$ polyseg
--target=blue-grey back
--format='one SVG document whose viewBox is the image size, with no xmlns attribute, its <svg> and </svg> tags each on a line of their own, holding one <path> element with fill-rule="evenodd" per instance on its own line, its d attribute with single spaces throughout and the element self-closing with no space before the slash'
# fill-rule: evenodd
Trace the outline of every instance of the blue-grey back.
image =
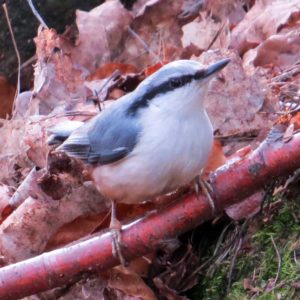
<svg viewBox="0 0 300 300">
<path fill-rule="evenodd" d="M 70 156 L 81 159 L 89 163 L 96 163 L 105 164 L 114 162 L 124 157 L 132 151 L 137 142 L 141 127 L 139 123 L 139 116 L 132 117 L 127 114 L 127 109 L 131 104 L 133 100 L 129 93 L 121 99 L 112 104 L 109 108 L 105 110 L 90 120 L 72 133 L 68 139 L 59 147 L 59 150 L 63 150 Z"/>
</svg>

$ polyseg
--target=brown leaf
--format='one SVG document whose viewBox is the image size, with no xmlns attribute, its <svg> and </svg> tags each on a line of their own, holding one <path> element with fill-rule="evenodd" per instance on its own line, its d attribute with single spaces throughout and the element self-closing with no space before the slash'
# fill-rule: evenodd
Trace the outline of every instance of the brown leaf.
<svg viewBox="0 0 300 300">
<path fill-rule="evenodd" d="M 154 73 L 158 70 L 164 65 L 168 63 L 168 61 L 162 61 L 148 67 L 144 70 L 145 76 L 147 77 Z"/>
<path fill-rule="evenodd" d="M 212 151 L 211 152 L 207 163 L 203 172 L 203 176 L 206 177 L 207 177 L 208 173 L 215 170 L 222 165 L 226 163 L 226 158 L 223 152 L 221 142 L 215 139 L 213 145 Z"/>
<path fill-rule="evenodd" d="M 183 0 L 174 1 L 170 0 L 161 1 L 155 0 L 149 0 L 147 1 L 137 2 L 133 9 L 135 16 L 135 18 L 131 25 L 131 33 L 124 42 L 124 48 L 120 49 L 119 61 L 133 63 L 137 68 L 142 69 L 146 66 L 152 65 L 165 60 L 170 61 L 179 58 L 182 52 L 181 41 L 182 31 L 179 19 L 177 17 L 181 10 L 182 6 Z"/>
<path fill-rule="evenodd" d="M 76 46 L 72 51 L 72 59 L 78 64 L 92 72 L 94 72 L 99 65 L 113 61 L 116 57 L 120 50 L 120 43 L 122 40 L 132 19 L 131 13 L 123 7 L 119 0 L 114 0 L 112 1 L 108 1 L 102 4 L 88 12 L 77 10 L 76 13 L 76 23 L 79 31 L 79 35 L 76 42 Z"/>
<path fill-rule="evenodd" d="M 203 10 L 207 11 L 208 12 L 212 15 L 214 19 L 216 19 L 220 21 L 228 20 L 230 25 L 230 29 L 237 25 L 244 17 L 245 15 L 245 11 L 242 6 L 247 4 L 247 1 L 231 0 L 207 0 L 209 1 L 204 1 L 204 5 Z"/>
<path fill-rule="evenodd" d="M 103 213 L 108 213 L 109 204 L 91 184 L 86 183 L 77 185 L 68 177 L 64 176 L 62 181 L 65 187 L 68 188 L 68 193 L 65 193 L 65 197 L 58 201 L 55 201 L 44 193 L 38 186 L 31 192 L 36 198 L 29 197 L 0 225 L 0 247 L 1 252 L 5 258 L 6 263 L 14 262 L 28 258 L 41 253 L 45 250 L 47 243 L 63 225 L 68 223 L 83 215 Z"/>
<path fill-rule="evenodd" d="M 21 178 L 21 172 L 28 167 L 31 169 L 30 163 L 27 157 L 26 153 L 29 147 L 23 143 L 23 139 L 25 134 L 26 128 L 24 121 L 20 120 L 0 120 L 0 162 L 1 168 L 0 177 L 0 181 L 10 186 L 16 186 Z"/>
<path fill-rule="evenodd" d="M 265 82 L 261 79 L 261 75 L 257 74 L 248 76 L 242 65 L 242 62 L 235 52 L 227 51 L 209 51 L 204 53 L 199 57 L 194 59 L 199 60 L 206 65 L 212 63 L 223 57 L 230 57 L 231 61 L 225 69 L 220 73 L 218 77 L 211 82 L 210 87 L 205 104 L 207 110 L 215 131 L 217 131 L 219 138 L 234 135 L 247 136 L 247 133 L 255 132 L 259 133 L 269 129 L 272 124 L 272 118 L 275 118 L 272 113 L 276 110 L 278 104 L 276 102 L 272 103 L 268 100 L 266 92 L 268 88 Z M 249 144 L 249 139 L 245 139 L 245 143 L 242 138 L 240 142 L 236 140 L 232 143 L 237 149 Z M 268 102 L 269 106 L 265 106 Z"/>
<path fill-rule="evenodd" d="M 107 63 L 103 65 L 102 65 L 93 72 L 88 78 L 88 80 L 104 79 L 108 77 L 114 73 L 116 71 L 121 74 L 136 73 L 138 72 L 137 68 L 132 65 L 119 63 Z"/>
<path fill-rule="evenodd" d="M 109 212 L 102 212 L 98 214 L 80 216 L 73 221 L 69 223 L 65 224 L 61 227 L 59 229 L 51 238 L 48 242 L 45 251 L 50 251 L 59 247 L 61 247 L 77 240 L 94 232 L 97 227 L 104 223 L 107 227 L 110 216 Z"/>
<path fill-rule="evenodd" d="M 84 77 L 83 71 L 78 68 L 75 64 L 75 59 L 73 64 L 72 56 L 70 54 L 72 47 L 66 40 L 61 37 L 52 29 L 42 29 L 34 40 L 35 40 L 37 51 L 37 62 L 35 66 L 34 89 L 34 96 L 30 103 L 29 109 L 30 115 L 37 114 L 47 114 L 59 106 L 63 106 L 67 103 L 74 101 L 73 99 L 82 100 L 86 98 L 86 90 L 83 85 Z"/>
<path fill-rule="evenodd" d="M 253 7 L 249 10 L 244 19 L 232 30 L 232 38 L 230 46 L 238 50 L 241 55 L 251 48 L 254 48 L 272 35 L 279 33 L 282 29 L 295 23 L 300 17 L 298 3 L 299 5 L 299 0 L 283 1 L 264 0 L 266 1 L 256 1 Z"/>
<path fill-rule="evenodd" d="M 203 13 L 193 21 L 187 24 L 182 27 L 183 33 L 182 39 L 182 44 L 184 48 L 193 45 L 197 47 L 198 49 L 203 51 L 208 49 L 209 47 L 214 49 L 217 48 L 227 48 L 229 44 L 230 40 L 229 28 L 228 27 L 228 22 L 222 23 L 216 22 L 209 16 L 207 16 Z"/>
<path fill-rule="evenodd" d="M 107 286 L 108 289 L 112 289 L 116 295 L 118 299 L 130 299 L 135 300 L 133 299 L 139 300 L 137 299 L 146 300 L 155 300 L 157 299 L 154 293 L 137 274 L 125 267 L 120 266 L 114 268 L 111 270 Z"/>
<path fill-rule="evenodd" d="M 249 50 L 244 57 L 245 64 L 249 64 L 252 63 L 255 67 L 259 66 L 266 67 L 278 67 L 282 69 L 292 66 L 295 62 L 299 61 L 300 57 L 300 39 L 299 35 L 298 30 L 294 30 L 284 34 L 273 35 L 261 43 L 258 47 L 253 50 Z"/>
</svg>

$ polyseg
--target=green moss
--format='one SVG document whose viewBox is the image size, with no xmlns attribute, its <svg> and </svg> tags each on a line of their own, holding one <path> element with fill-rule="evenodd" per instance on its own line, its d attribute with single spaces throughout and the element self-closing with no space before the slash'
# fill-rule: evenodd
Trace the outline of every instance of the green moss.
<svg viewBox="0 0 300 300">
<path fill-rule="evenodd" d="M 221 265 L 217 270 L 212 276 L 204 276 L 200 284 L 197 288 L 193 294 L 192 298 L 195 299 L 200 299 L 215 300 L 224 299 L 226 292 L 226 287 L 225 289 L 227 281 L 226 279 L 227 267 L 226 265 Z"/>
<path fill-rule="evenodd" d="M 300 262 L 295 262 L 294 257 L 294 244 L 300 240 L 300 202 L 300 198 L 289 200 L 283 200 L 283 206 L 275 212 L 268 212 L 263 216 L 258 217 L 252 220 L 253 224 L 261 223 L 255 234 L 250 237 L 251 243 L 250 252 L 239 252 L 232 275 L 232 285 L 228 294 L 226 295 L 226 290 L 232 253 L 217 267 L 215 273 L 211 276 L 207 275 L 202 278 L 197 288 L 195 289 L 191 299 L 205 299 L 218 300 L 220 299 L 233 300 L 255 299 L 260 300 L 273 300 L 278 299 L 278 294 L 283 299 L 300 299 L 300 292 L 293 288 L 293 283 L 300 280 Z M 271 237 L 272 237 L 280 254 L 281 260 L 281 266 L 278 279 L 275 287 L 269 291 L 278 272 L 278 258 Z M 244 290 L 244 279 L 251 278 L 251 284 L 259 292 Z M 254 269 L 256 274 L 253 279 Z M 270 202 L 274 202 L 274 199 L 270 199 Z"/>
</svg>

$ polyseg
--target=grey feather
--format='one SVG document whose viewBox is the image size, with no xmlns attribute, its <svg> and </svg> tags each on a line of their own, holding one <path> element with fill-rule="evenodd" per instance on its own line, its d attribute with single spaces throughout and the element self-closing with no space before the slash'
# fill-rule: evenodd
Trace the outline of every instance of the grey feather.
<svg viewBox="0 0 300 300">
<path fill-rule="evenodd" d="M 126 110 L 132 101 L 132 97 L 127 97 L 128 95 L 113 104 L 107 109 L 93 118 L 82 126 L 74 131 L 64 143 L 57 149 L 66 152 L 69 156 L 77 158 L 89 163 L 93 164 L 97 163 L 102 164 L 107 164 L 115 162 L 123 158 L 133 150 L 135 145 L 136 145 L 141 128 L 138 118 L 132 118 L 126 115 Z"/>
<path fill-rule="evenodd" d="M 71 134 L 71 133 L 84 124 L 84 123 L 80 121 L 76 121 L 64 120 L 66 121 L 61 122 L 54 126 L 47 129 L 47 130 L 50 134 L 49 139 L 48 137 L 47 142 L 49 145 L 53 145 L 60 144 L 66 140 Z"/>
</svg>

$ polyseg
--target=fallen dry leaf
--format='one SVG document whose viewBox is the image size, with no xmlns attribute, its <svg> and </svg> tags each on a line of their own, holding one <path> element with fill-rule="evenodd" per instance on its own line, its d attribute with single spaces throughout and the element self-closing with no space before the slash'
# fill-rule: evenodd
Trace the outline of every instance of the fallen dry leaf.
<svg viewBox="0 0 300 300">
<path fill-rule="evenodd" d="M 208 174 L 213 171 L 215 170 L 222 165 L 226 163 L 226 158 L 223 152 L 221 142 L 215 139 L 214 141 L 212 150 L 209 157 L 208 162 L 205 167 L 203 171 L 203 175 L 206 179 L 208 175 Z"/>
<path fill-rule="evenodd" d="M 249 77 L 243 68 L 241 60 L 234 51 L 222 51 L 217 50 L 205 52 L 199 57 L 192 57 L 207 65 L 223 57 L 231 57 L 231 63 L 221 73 L 216 79 L 211 82 L 210 87 L 205 104 L 213 125 L 214 129 L 218 134 L 219 138 L 238 134 L 242 136 L 255 131 L 259 133 L 269 130 L 272 125 L 272 119 L 277 118 L 273 113 L 278 106 L 278 103 L 268 100 L 267 95 L 268 86 L 258 73 Z M 249 139 L 245 139 L 245 143 L 241 137 L 240 143 L 238 139 L 234 141 L 235 149 L 236 150 L 249 144 Z"/>
<path fill-rule="evenodd" d="M 214 19 L 218 19 L 220 21 L 228 20 L 231 28 L 235 27 L 245 16 L 246 13 L 243 7 L 249 5 L 249 0 L 244 1 L 234 0 L 206 0 L 208 1 L 204 1 L 203 11 L 204 10 L 208 12 L 212 15 Z"/>
<path fill-rule="evenodd" d="M 82 67 L 86 68 L 89 72 L 93 72 L 101 65 L 108 62 L 114 61 L 120 52 L 120 42 L 123 41 L 125 35 L 132 20 L 132 16 L 130 12 L 124 8 L 122 4 L 117 0 L 109 1 L 102 4 L 88 12 L 86 12 L 79 10 L 76 11 L 76 22 L 79 33 L 76 43 L 76 47 L 72 51 L 72 57 L 74 62 Z"/>
<path fill-rule="evenodd" d="M 131 34 L 128 34 L 118 57 L 119 60 L 125 63 L 129 63 L 135 65 L 139 70 L 149 66 L 165 60 L 174 60 L 179 58 L 182 52 L 181 41 L 182 31 L 180 21 L 177 17 L 181 10 L 184 0 L 174 1 L 171 0 L 159 1 L 148 0 L 150 1 L 145 1 L 139 2 L 134 6 L 133 10 L 135 14 L 135 18 L 131 25 Z"/>
<path fill-rule="evenodd" d="M 98 214 L 81 215 L 71 222 L 63 225 L 58 230 L 51 238 L 47 243 L 45 250 L 48 251 L 58 248 L 78 240 L 83 237 L 91 234 L 101 225 L 107 228 L 109 224 L 110 212 L 106 211 L 107 212 L 101 212 Z"/>
<path fill-rule="evenodd" d="M 278 0 L 266 0 L 262 1 L 256 1 L 253 7 L 249 10 L 244 18 L 232 31 L 232 39 L 230 45 L 231 48 L 237 49 L 240 54 L 244 54 L 248 50 L 257 46 L 272 35 L 277 34 L 286 27 L 295 24 L 300 17 L 299 8 L 299 1 L 297 0 L 284 1 Z"/>
<path fill-rule="evenodd" d="M 110 76 L 116 71 L 120 74 L 136 73 L 138 72 L 137 68 L 132 65 L 127 64 L 115 63 L 109 63 L 101 65 L 101 67 L 97 68 L 96 71 L 91 74 L 88 78 L 89 82 L 90 81 L 98 79 L 104 79 Z"/>
<path fill-rule="evenodd" d="M 111 295 L 115 294 L 118 299 L 130 299 L 135 300 L 133 299 L 139 300 L 137 299 L 146 300 L 155 300 L 157 299 L 154 293 L 137 274 L 125 267 L 120 266 L 112 269 L 109 276 L 107 287 L 107 289 L 111 290 Z"/>
<path fill-rule="evenodd" d="M 266 67 L 277 67 L 283 69 L 293 65 L 300 59 L 300 39 L 298 31 L 294 30 L 284 34 L 273 35 L 261 43 L 260 43 L 258 47 L 254 49 L 252 49 L 245 53 L 244 58 L 245 64 L 249 64 L 252 63 L 255 67 L 259 66 Z"/>
<path fill-rule="evenodd" d="M 38 186 L 29 193 L 35 197 L 29 197 L 0 225 L 0 250 L 4 258 L 5 263 L 10 263 L 22 260 L 37 255 L 44 251 L 48 242 L 64 224 L 69 223 L 82 215 L 92 214 L 97 214 L 102 212 L 107 213 L 109 209 L 109 204 L 99 193 L 93 186 L 87 183 L 78 185 L 73 183 L 70 177 L 64 176 L 63 181 L 66 191 L 65 196 L 58 201 L 54 200 L 43 192 Z M 58 187 L 53 186 L 54 189 Z"/>
<path fill-rule="evenodd" d="M 84 80 L 84 74 L 69 54 L 72 48 L 71 44 L 60 36 L 52 29 L 42 29 L 34 40 L 35 40 L 37 51 L 37 62 L 35 66 L 34 88 L 32 100 L 30 101 L 29 108 L 30 115 L 39 114 L 49 114 L 54 108 L 63 107 L 68 103 L 81 100 L 82 101 L 86 99 L 86 90 L 83 84 Z"/>
<path fill-rule="evenodd" d="M 207 16 L 203 13 L 193 21 L 187 24 L 182 27 L 183 33 L 182 40 L 182 44 L 184 48 L 188 47 L 192 45 L 196 46 L 199 50 L 204 51 L 210 48 L 214 49 L 219 48 L 227 48 L 229 44 L 230 40 L 230 34 L 228 24 L 228 22 L 223 23 L 217 22 L 211 17 Z"/>
</svg>

